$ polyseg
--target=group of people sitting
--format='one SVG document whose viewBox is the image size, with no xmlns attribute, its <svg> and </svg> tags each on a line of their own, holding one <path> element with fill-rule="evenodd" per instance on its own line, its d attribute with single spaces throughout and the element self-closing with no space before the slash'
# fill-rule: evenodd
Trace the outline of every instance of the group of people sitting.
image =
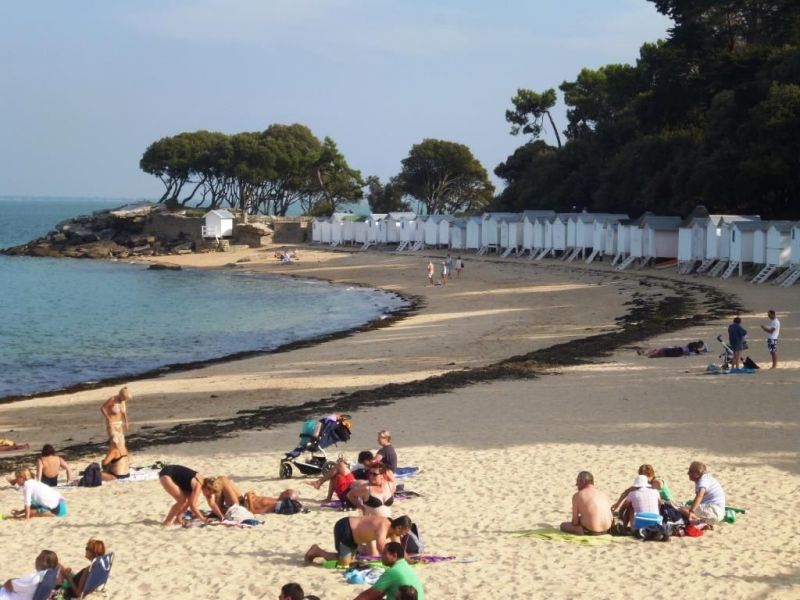
<svg viewBox="0 0 800 600">
<path fill-rule="evenodd" d="M 278 260 L 283 263 L 293 262 L 291 261 L 299 260 L 299 256 L 296 248 L 291 250 L 286 250 L 276 251 L 274 256 Z"/>
<path fill-rule="evenodd" d="M 615 518 L 619 518 L 619 526 L 615 531 L 633 530 L 637 514 L 663 515 L 666 521 L 682 519 L 685 524 L 692 524 L 702 527 L 711 527 L 725 518 L 726 500 L 724 491 L 718 480 L 708 473 L 705 463 L 697 461 L 690 463 L 687 476 L 695 485 L 695 497 L 690 505 L 682 506 L 673 503 L 671 494 L 664 480 L 656 476 L 654 468 L 649 463 L 641 466 L 632 486 L 625 490 L 613 505 L 608 496 L 594 486 L 594 476 L 588 471 L 579 472 L 576 479 L 577 491 L 572 498 L 572 519 L 560 525 L 562 531 L 578 535 L 601 535 L 609 533 L 615 525 Z"/>
<path fill-rule="evenodd" d="M 0 600 L 31 600 L 36 592 L 46 573 L 50 569 L 56 569 L 57 573 L 55 585 L 61 592 L 60 598 L 79 598 L 83 594 L 89 573 L 89 565 L 76 572 L 72 569 L 60 563 L 57 554 L 50 550 L 44 550 L 36 557 L 34 565 L 35 572 L 24 576 L 7 580 L 0 589 Z M 89 563 L 106 554 L 107 550 L 103 541 L 93 538 L 88 540 L 85 549 L 85 556 Z"/>
</svg>

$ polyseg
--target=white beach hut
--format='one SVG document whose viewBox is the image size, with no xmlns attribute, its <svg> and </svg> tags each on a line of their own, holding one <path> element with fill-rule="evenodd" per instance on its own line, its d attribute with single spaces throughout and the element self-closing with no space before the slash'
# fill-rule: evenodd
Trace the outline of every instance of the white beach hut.
<svg viewBox="0 0 800 600">
<path fill-rule="evenodd" d="M 790 233 L 790 248 L 789 265 L 785 272 L 778 277 L 774 283 L 783 287 L 788 287 L 794 284 L 800 277 L 800 222 L 793 224 Z"/>
<path fill-rule="evenodd" d="M 678 229 L 681 222 L 680 216 L 666 216 L 648 215 L 640 224 L 643 238 L 642 243 L 643 256 L 646 261 L 661 259 L 676 259 L 678 251 Z"/>
<path fill-rule="evenodd" d="M 554 216 L 556 212 L 549 210 L 527 210 L 522 213 L 521 225 L 522 229 L 522 234 L 521 251 L 523 255 L 525 251 L 529 252 L 532 259 L 535 255 L 535 250 L 541 249 L 541 240 L 544 238 L 541 232 L 539 236 L 539 245 L 534 244 L 536 240 L 535 231 L 538 221 L 546 217 Z M 542 232 L 544 227 L 543 222 L 541 224 Z"/>
<path fill-rule="evenodd" d="M 413 223 L 414 223 L 414 235 L 415 241 L 410 250 L 419 250 L 425 248 L 425 240 L 426 222 L 428 217 L 418 215 Z"/>
<path fill-rule="evenodd" d="M 730 256 L 730 240 L 731 224 L 738 221 L 760 220 L 760 217 L 751 215 L 710 215 L 706 228 L 706 249 L 704 263 L 697 269 L 698 273 L 708 272 L 709 276 L 718 276 L 728 264 Z"/>
<path fill-rule="evenodd" d="M 439 241 L 439 245 L 449 247 L 451 242 L 450 238 L 452 229 L 452 225 L 456 219 L 449 215 L 445 215 L 438 224 L 439 230 L 438 237 Z"/>
<path fill-rule="evenodd" d="M 214 238 L 218 239 L 232 236 L 234 225 L 234 215 L 226 209 L 215 209 L 207 212 L 204 218 L 204 224 L 201 232 L 203 238 Z"/>
<path fill-rule="evenodd" d="M 314 217 L 311 222 L 311 243 L 321 243 L 322 230 L 322 224 L 325 219 L 320 217 Z"/>
<path fill-rule="evenodd" d="M 331 220 L 329 226 L 330 232 L 330 244 L 333 246 L 338 246 L 343 243 L 344 223 L 347 221 L 341 220 Z"/>
<path fill-rule="evenodd" d="M 356 227 L 357 218 L 350 217 L 342 220 L 342 226 L 341 243 L 350 245 L 354 244 L 356 235 L 355 231 Z"/>
<path fill-rule="evenodd" d="M 401 218 L 399 222 L 399 244 L 396 251 L 401 251 L 410 248 L 416 241 L 416 215 L 409 215 L 409 216 Z"/>
<path fill-rule="evenodd" d="M 603 255 L 614 256 L 616 252 L 616 246 L 615 229 L 618 222 L 623 219 L 628 219 L 628 216 L 624 214 L 595 214 L 591 226 L 591 242 L 585 246 L 593 250 L 586 259 L 587 264 L 593 261 L 598 257 L 602 257 Z"/>
<path fill-rule="evenodd" d="M 743 266 L 745 263 L 750 264 L 754 263 L 755 246 L 754 244 L 756 231 L 763 230 L 764 224 L 759 221 L 736 221 L 731 224 L 730 237 L 729 264 L 722 274 L 722 278 L 727 279 L 738 269 L 738 275 L 741 276 L 743 272 Z"/>
<path fill-rule="evenodd" d="M 450 224 L 449 233 L 449 248 L 456 250 L 461 250 L 466 249 L 466 219 L 453 219 Z"/>
<path fill-rule="evenodd" d="M 353 231 L 354 232 L 353 243 L 357 245 L 363 245 L 367 243 L 368 237 L 368 224 L 366 218 L 362 218 L 354 222 Z"/>
<path fill-rule="evenodd" d="M 523 227 L 522 214 L 518 214 L 511 217 L 505 217 L 500 220 L 500 240 L 499 247 L 504 250 L 502 257 L 506 257 L 512 254 L 518 255 L 523 241 Z"/>
<path fill-rule="evenodd" d="M 321 243 L 327 244 L 331 244 L 331 231 L 332 227 L 333 217 L 329 217 L 320 223 L 320 239 Z"/>
<path fill-rule="evenodd" d="M 441 245 L 446 245 L 449 240 L 443 243 L 440 239 L 440 224 L 446 217 L 443 215 L 429 215 L 425 221 L 424 232 L 424 242 L 426 246 L 437 247 Z"/>
<path fill-rule="evenodd" d="M 568 219 L 575 213 L 559 213 L 547 221 L 550 225 L 552 237 L 552 252 L 554 256 L 558 253 L 562 253 L 566 251 L 567 245 L 567 225 Z"/>
<path fill-rule="evenodd" d="M 541 249 L 535 257 L 535 260 L 540 260 L 554 253 L 553 240 L 553 223 L 557 218 L 556 214 L 550 217 L 546 217 L 536 220 L 541 224 L 541 228 L 539 231 L 539 224 L 535 224 L 534 231 L 534 244 L 538 243 L 537 236 L 540 230 L 541 232 Z"/>
<path fill-rule="evenodd" d="M 770 221 L 765 223 L 766 229 L 766 264 L 752 280 L 752 282 L 760 284 L 769 279 L 779 268 L 786 267 L 789 263 L 791 252 L 791 235 L 793 223 L 786 221 Z"/>
<path fill-rule="evenodd" d="M 415 214 L 410 212 L 389 212 L 384 220 L 386 231 L 386 244 L 397 244 L 401 242 L 401 237 L 400 233 L 403 220 L 406 219 L 415 217 Z"/>
<path fill-rule="evenodd" d="M 371 214 L 366 218 L 367 230 L 367 243 L 372 244 L 381 245 L 386 243 L 386 235 L 385 228 L 382 224 L 387 215 L 385 214 Z"/>
<path fill-rule="evenodd" d="M 478 254 L 483 254 L 491 250 L 496 251 L 500 245 L 500 229 L 502 219 L 516 217 L 518 213 L 484 213 L 482 217 L 483 219 L 481 230 L 481 247 Z"/>
<path fill-rule="evenodd" d="M 710 216 L 705 206 L 697 205 L 681 224 L 678 231 L 678 273 L 687 274 L 692 272 L 697 264 L 705 259 L 706 253 L 706 227 Z"/>
<path fill-rule="evenodd" d="M 481 233 L 483 222 L 483 218 L 480 216 L 474 216 L 466 218 L 466 237 L 465 250 L 479 250 L 481 247 Z"/>
</svg>

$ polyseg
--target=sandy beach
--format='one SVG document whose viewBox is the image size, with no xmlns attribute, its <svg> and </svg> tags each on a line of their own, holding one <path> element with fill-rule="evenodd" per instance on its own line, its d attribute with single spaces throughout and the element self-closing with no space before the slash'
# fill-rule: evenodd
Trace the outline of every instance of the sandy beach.
<svg viewBox="0 0 800 600">
<path fill-rule="evenodd" d="M 800 598 L 800 547 L 793 528 L 800 487 L 798 385 L 800 381 L 800 289 L 674 275 L 660 270 L 616 274 L 606 267 L 465 256 L 464 276 L 443 286 L 424 286 L 428 256 L 440 262 L 445 252 L 399 255 L 383 252 L 340 252 L 300 247 L 300 261 L 284 266 L 273 259 L 274 248 L 165 258 L 165 262 L 200 268 L 225 267 L 324 279 L 347 285 L 367 285 L 399 293 L 415 301 L 415 310 L 385 327 L 371 328 L 317 344 L 132 382 L 130 408 L 133 464 L 182 463 L 208 475 L 228 474 L 241 488 L 272 496 L 289 486 L 299 489 L 309 514 L 263 516 L 263 527 L 167 529 L 160 525 L 171 503 L 158 481 L 107 484 L 95 489 L 65 489 L 69 518 L 0 522 L 3 542 L 23 547 L 5 557 L 0 574 L 3 579 L 29 572 L 39 548 L 55 549 L 64 564 L 83 568 L 83 546 L 89 537 L 103 538 L 116 557 L 108 589 L 111 598 L 274 598 L 283 583 L 295 581 L 324 600 L 353 598 L 365 587 L 347 584 L 341 572 L 303 564 L 303 553 L 313 542 L 331 548 L 333 526 L 343 513 L 319 507 L 324 494 L 302 484 L 303 478 L 278 478 L 279 459 L 295 445 L 302 419 L 339 409 L 351 413 L 354 431 L 350 443 L 331 450 L 354 459 L 359 450 L 376 448 L 376 431 L 391 429 L 401 465 L 419 465 L 421 472 L 403 483 L 422 497 L 395 502 L 393 515 L 408 514 L 419 526 L 427 552 L 456 559 L 418 567 L 427 598 L 640 598 L 644 586 L 660 594 L 714 598 Z M 679 538 L 662 545 L 625 538 L 588 545 L 520 536 L 521 532 L 555 526 L 568 519 L 576 472 L 593 471 L 597 486 L 614 498 L 632 482 L 639 464 L 652 463 L 678 499 L 691 499 L 694 489 L 685 472 L 692 459 L 704 461 L 726 489 L 729 504 L 748 509 L 748 513 L 698 539 Z M 100 406 L 118 385 L 0 405 L 0 433 L 37 449 L 47 442 L 60 448 L 106 441 Z M 760 325 L 772 307 L 781 319 L 780 369 L 748 375 L 705 375 L 705 368 L 722 350 L 716 339 L 739 309 L 751 341 L 748 353 L 764 368 L 770 364 Z M 706 356 L 650 360 L 637 354 L 632 345 L 662 346 L 703 338 L 712 349 Z M 22 505 L 20 493 L 4 482 L 0 500 L 2 514 Z M 101 457 L 97 454 L 71 461 L 76 470 Z M 3 452 L 0 458 L 7 467 L 15 457 Z"/>
</svg>

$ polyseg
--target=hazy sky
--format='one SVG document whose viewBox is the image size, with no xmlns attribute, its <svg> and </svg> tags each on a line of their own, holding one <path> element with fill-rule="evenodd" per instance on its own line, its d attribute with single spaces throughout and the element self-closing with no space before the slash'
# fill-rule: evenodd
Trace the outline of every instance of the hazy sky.
<svg viewBox="0 0 800 600">
<path fill-rule="evenodd" d="M 643 0 L 69 0 L 4 3 L 0 27 L 0 195 L 155 197 L 163 191 L 160 182 L 139 170 L 138 162 L 149 143 L 163 136 L 200 129 L 226 132 L 259 131 L 274 123 L 304 123 L 320 138 L 331 135 L 353 167 L 385 179 L 397 173 L 411 146 L 430 136 L 466 144 L 490 172 L 524 140 L 510 135 L 503 115 L 518 87 L 542 90 L 575 78 L 581 68 L 636 60 L 641 43 L 664 37 L 670 22 Z M 558 110 L 559 129 L 565 126 L 563 107 Z"/>
</svg>

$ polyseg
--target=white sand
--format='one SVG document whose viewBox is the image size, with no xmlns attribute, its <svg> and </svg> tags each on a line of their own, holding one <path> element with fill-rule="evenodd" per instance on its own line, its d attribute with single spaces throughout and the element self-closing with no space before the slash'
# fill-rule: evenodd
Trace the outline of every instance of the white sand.
<svg viewBox="0 0 800 600">
<path fill-rule="evenodd" d="M 482 383 L 440 395 L 405 398 L 387 406 L 354 412 L 354 436 L 343 450 L 353 457 L 359 449 L 374 448 L 377 429 L 391 428 L 401 463 L 422 465 L 423 472 L 405 484 L 425 497 L 396 503 L 395 514 L 408 514 L 419 524 L 429 552 L 477 560 L 420 567 L 427 598 L 627 598 L 649 593 L 715 598 L 800 597 L 794 520 L 800 490 L 797 385 L 800 380 L 799 290 L 699 279 L 737 295 L 754 314 L 743 315 L 752 340 L 750 354 L 765 367 L 769 362 L 759 325 L 767 308 L 775 308 L 782 319 L 780 370 L 740 376 L 706 376 L 701 373 L 716 354 L 682 359 L 646 359 L 625 348 L 593 365 L 565 368 L 535 380 Z M 136 397 L 129 405 L 134 432 L 141 426 L 165 427 L 195 419 L 231 416 L 239 409 L 316 400 L 334 393 L 417 379 L 455 369 L 483 365 L 572 338 L 612 329 L 634 293 L 661 294 L 660 287 L 639 286 L 638 274 L 601 274 L 546 261 L 544 266 L 523 261 L 489 262 L 467 255 L 464 279 L 443 287 L 424 287 L 425 257 L 377 253 L 351 254 L 301 250 L 301 263 L 277 266 L 266 251 L 170 258 L 184 264 L 214 266 L 252 255 L 248 268 L 369 284 L 421 297 L 425 303 L 418 313 L 389 327 L 282 354 L 258 357 L 130 384 Z M 317 509 L 321 494 L 293 479 L 312 513 L 292 516 L 267 516 L 263 527 L 247 530 L 216 528 L 165 530 L 159 524 L 171 503 L 157 481 L 65 490 L 70 509 L 69 518 L 0 523 L 0 533 L 9 549 L 0 569 L 2 579 L 29 572 L 38 549 L 53 548 L 70 567 L 83 567 L 83 546 L 90 535 L 104 539 L 117 556 L 109 587 L 112 597 L 185 598 L 274 598 L 281 584 L 293 580 L 324 599 L 352 598 L 364 587 L 347 585 L 340 573 L 302 564 L 302 555 L 312 542 L 331 547 L 333 525 L 342 513 Z M 685 472 L 690 460 L 704 460 L 726 488 L 729 504 L 750 509 L 735 525 L 724 525 L 700 539 L 674 539 L 667 545 L 626 540 L 591 547 L 516 537 L 515 532 L 557 524 L 568 518 L 576 471 L 591 469 L 600 488 L 615 496 L 631 483 L 639 463 L 652 462 L 678 498 L 691 498 L 694 489 Z M 299 423 L 210 442 L 155 447 L 135 455 L 135 465 L 161 460 L 190 466 L 205 474 L 228 474 L 243 488 L 275 495 L 288 484 L 277 477 L 279 458 L 295 444 Z M 47 441 L 59 445 L 105 437 L 99 407 L 112 388 L 0 405 L 0 430 L 36 448 Z M 728 325 L 726 321 L 648 340 L 654 347 L 700 338 L 709 342 Z M 0 488 L 0 511 L 21 506 L 19 491 Z"/>
</svg>

